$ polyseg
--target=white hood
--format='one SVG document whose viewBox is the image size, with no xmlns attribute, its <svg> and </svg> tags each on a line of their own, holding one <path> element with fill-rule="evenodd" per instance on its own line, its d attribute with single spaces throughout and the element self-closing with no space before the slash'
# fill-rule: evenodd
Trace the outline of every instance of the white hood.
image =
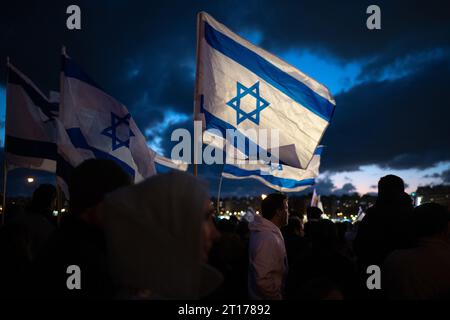
<svg viewBox="0 0 450 320">
<path fill-rule="evenodd" d="M 221 281 L 220 275 L 208 268 L 205 269 L 201 262 L 200 248 L 201 234 L 201 225 L 204 218 L 204 205 L 208 198 L 208 190 L 204 183 L 190 174 L 179 172 L 172 172 L 153 176 L 139 184 L 121 189 L 107 196 L 104 204 L 105 214 L 105 231 L 110 254 L 110 263 L 113 280 L 122 288 L 146 289 L 151 291 L 153 296 L 170 299 L 195 299 L 213 290 Z M 204 283 L 205 276 L 209 283 Z"/>
</svg>

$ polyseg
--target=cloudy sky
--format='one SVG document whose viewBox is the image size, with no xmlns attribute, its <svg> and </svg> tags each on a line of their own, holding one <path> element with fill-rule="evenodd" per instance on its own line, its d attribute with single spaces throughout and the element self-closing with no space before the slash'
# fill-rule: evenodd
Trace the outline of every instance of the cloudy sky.
<svg viewBox="0 0 450 320">
<path fill-rule="evenodd" d="M 188 1 L 123 1 L 119 0 L 99 1 L 24 1 L 17 0 L 2 4 L 0 15 L 0 61 L 5 61 L 7 56 L 45 92 L 51 89 L 58 90 L 61 45 L 65 45 L 68 51 L 105 90 L 127 106 L 152 147 L 169 156 L 171 148 L 170 134 L 174 128 L 191 128 L 195 63 L 196 13 L 206 11 L 238 34 L 282 58 L 325 85 L 332 91 L 337 105 L 333 120 L 322 141 L 327 147 L 323 154 L 320 181 L 317 187 L 320 193 L 375 192 L 379 177 L 390 172 L 403 177 L 411 192 L 419 185 L 450 183 L 450 10 L 444 1 L 256 1 Z M 268 191 L 258 183 L 227 180 L 222 188 L 226 193 L 241 195 Z M 66 7 L 76 3 L 81 7 L 82 30 L 70 32 L 66 27 Z M 381 7 L 381 30 L 370 31 L 366 27 L 366 7 L 375 3 Z M 212 191 L 216 191 L 220 168 L 202 166 L 199 173 L 210 181 Z M 6 70 L 3 62 L 0 67 L 0 116 L 4 127 L 5 88 Z"/>
</svg>

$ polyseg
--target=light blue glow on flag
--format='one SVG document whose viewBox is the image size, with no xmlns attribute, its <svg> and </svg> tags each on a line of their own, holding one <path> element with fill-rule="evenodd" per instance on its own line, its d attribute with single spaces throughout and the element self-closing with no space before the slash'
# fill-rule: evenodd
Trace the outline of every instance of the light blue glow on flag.
<svg viewBox="0 0 450 320">
<path fill-rule="evenodd" d="M 318 146 L 313 157 L 308 166 L 307 169 L 300 169 L 280 164 L 276 166 L 262 163 L 258 164 L 253 164 L 249 163 L 243 164 L 225 164 L 222 175 L 226 178 L 233 179 L 256 179 L 269 187 L 282 192 L 296 192 L 301 191 L 315 184 L 315 180 L 319 174 L 320 159 L 323 148 L 323 146 Z"/>
</svg>

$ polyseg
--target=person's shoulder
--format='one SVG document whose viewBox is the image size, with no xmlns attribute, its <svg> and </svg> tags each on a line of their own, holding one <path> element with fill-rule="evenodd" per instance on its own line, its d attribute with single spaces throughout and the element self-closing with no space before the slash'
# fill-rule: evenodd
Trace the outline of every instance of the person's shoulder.
<svg viewBox="0 0 450 320">
<path fill-rule="evenodd" d="M 401 249 L 395 250 L 388 255 L 385 260 L 384 263 L 385 266 L 394 266 L 400 264 L 408 264 L 412 260 L 416 259 L 418 253 L 416 248 L 410 248 L 406 249 Z"/>
</svg>

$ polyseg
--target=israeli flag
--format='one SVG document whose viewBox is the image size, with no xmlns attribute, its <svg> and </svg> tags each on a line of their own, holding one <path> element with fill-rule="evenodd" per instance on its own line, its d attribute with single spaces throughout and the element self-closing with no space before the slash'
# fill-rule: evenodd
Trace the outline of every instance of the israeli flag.
<svg viewBox="0 0 450 320">
<path fill-rule="evenodd" d="M 208 13 L 201 12 L 198 17 L 197 62 L 195 116 L 197 120 L 202 120 L 204 125 L 204 137 L 213 134 L 211 130 L 219 130 L 224 137 L 226 129 L 233 129 L 247 138 L 246 144 L 257 144 L 261 149 L 273 154 L 277 151 L 280 162 L 295 168 L 306 169 L 332 117 L 335 107 L 335 101 L 327 88 L 277 57 L 243 39 L 215 20 Z M 279 143 L 269 141 L 264 144 L 245 134 L 248 129 L 259 131 L 263 129 L 271 130 L 279 129 Z M 246 149 L 242 150 L 246 156 L 250 156 Z M 204 140 L 212 140 L 208 137 Z"/>
<path fill-rule="evenodd" d="M 5 156 L 7 169 L 22 168 L 26 168 L 54 172 L 56 171 L 56 135 L 55 118 L 58 114 L 58 101 L 53 100 L 48 98 L 37 88 L 35 84 L 15 67 L 8 62 L 7 100 L 6 107 L 5 132 Z"/>
<path fill-rule="evenodd" d="M 237 164 L 233 165 L 225 163 L 222 175 L 223 177 L 231 179 L 247 179 L 249 178 L 258 180 L 267 186 L 281 192 L 296 192 L 301 191 L 315 184 L 315 180 L 319 174 L 320 160 L 323 146 L 318 146 L 307 168 L 308 169 L 300 169 L 280 164 L 275 166 L 268 164 L 261 163 L 257 164 L 245 163 L 247 164 Z"/>
<path fill-rule="evenodd" d="M 137 182 L 156 173 L 154 161 L 155 152 L 149 148 L 144 137 L 126 107 L 104 91 L 71 59 L 63 53 L 62 59 L 61 90 L 61 101 L 58 126 L 58 176 L 66 182 L 71 170 L 85 160 L 92 158 L 109 159 L 114 161 Z"/>
</svg>

